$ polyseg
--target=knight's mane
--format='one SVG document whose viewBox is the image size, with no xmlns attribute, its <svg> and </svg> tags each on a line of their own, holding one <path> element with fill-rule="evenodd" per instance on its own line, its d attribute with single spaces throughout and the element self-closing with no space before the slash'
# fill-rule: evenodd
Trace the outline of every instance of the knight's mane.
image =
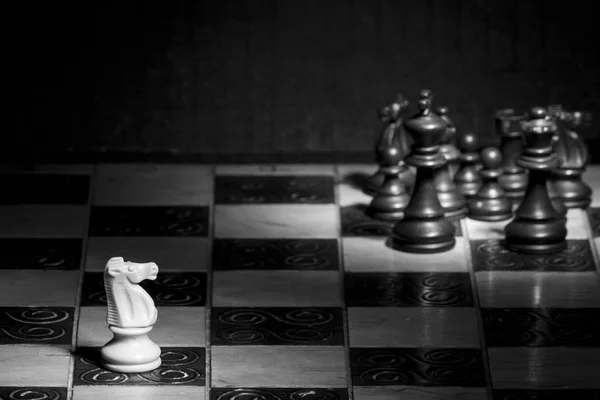
<svg viewBox="0 0 600 400">
<path fill-rule="evenodd" d="M 113 260 L 111 259 L 108 264 L 104 272 L 104 279 L 106 296 L 107 306 L 107 322 L 109 325 L 118 326 L 122 324 L 122 319 L 116 305 L 116 301 L 114 295 L 113 285 L 118 279 L 113 276 L 109 275 L 109 269 L 118 268 L 122 268 L 125 263 L 122 259 L 120 260 Z"/>
</svg>

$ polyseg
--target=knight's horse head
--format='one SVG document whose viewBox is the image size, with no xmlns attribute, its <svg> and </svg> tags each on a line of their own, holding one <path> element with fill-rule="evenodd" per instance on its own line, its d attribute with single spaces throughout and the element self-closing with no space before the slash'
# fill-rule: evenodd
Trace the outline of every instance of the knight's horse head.
<svg viewBox="0 0 600 400">
<path fill-rule="evenodd" d="M 137 284 L 144 280 L 155 280 L 158 273 L 158 266 L 154 263 L 138 263 L 126 261 L 121 257 L 113 257 L 108 262 L 105 272 L 114 278 L 120 280 L 127 279 L 132 283 Z"/>
<path fill-rule="evenodd" d="M 156 280 L 158 272 L 158 267 L 154 262 L 145 263 L 127 262 L 121 257 L 113 257 L 107 262 L 104 273 L 104 279 L 108 310 L 107 324 L 122 327 L 141 327 L 153 325 L 156 320 L 157 312 L 152 299 L 138 284 L 145 280 Z"/>
</svg>

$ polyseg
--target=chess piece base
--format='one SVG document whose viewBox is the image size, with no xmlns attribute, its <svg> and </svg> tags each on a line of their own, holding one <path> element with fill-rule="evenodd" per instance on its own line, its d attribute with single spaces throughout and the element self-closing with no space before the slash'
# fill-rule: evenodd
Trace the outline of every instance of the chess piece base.
<svg viewBox="0 0 600 400">
<path fill-rule="evenodd" d="M 452 249 L 456 243 L 455 236 L 455 227 L 451 222 L 445 219 L 439 219 L 430 221 L 410 220 L 405 220 L 397 222 L 393 229 L 391 237 L 391 247 L 399 251 L 424 254 L 444 252 Z"/>
<path fill-rule="evenodd" d="M 467 216 L 468 211 L 466 207 L 462 207 L 458 209 L 446 210 L 445 208 L 444 213 L 445 217 L 451 220 L 458 220 L 462 219 Z"/>
<path fill-rule="evenodd" d="M 131 328 L 121 328 L 114 326 L 109 326 L 109 328 L 115 336 L 101 349 L 102 365 L 109 370 L 122 373 L 140 373 L 152 371 L 161 365 L 161 348 L 148 337 L 148 333 L 153 327 Z"/>
<path fill-rule="evenodd" d="M 478 199 L 471 199 L 468 215 L 470 219 L 487 222 L 505 221 L 513 217 L 512 204 L 508 199 L 488 199 L 484 198 Z"/>
<path fill-rule="evenodd" d="M 404 216 L 404 212 L 402 211 L 390 212 L 382 212 L 374 211 L 370 210 L 372 211 L 367 211 L 367 215 L 372 218 L 375 219 L 382 221 L 386 221 L 393 222 L 399 220 L 401 220 Z"/>
<path fill-rule="evenodd" d="M 528 244 L 508 243 L 507 241 L 506 245 L 507 249 L 514 252 L 524 254 L 550 254 L 557 253 L 563 251 L 567 248 L 567 243 L 565 242 L 542 244 Z"/>
<path fill-rule="evenodd" d="M 464 218 L 467 215 L 466 200 L 452 180 L 448 172 L 448 163 L 440 168 L 436 169 L 434 175 L 434 179 L 438 198 L 446 217 L 452 220 L 456 220 Z"/>
<path fill-rule="evenodd" d="M 557 218 L 552 220 L 542 220 L 538 221 L 528 220 L 521 220 L 518 217 L 505 226 L 506 242 L 507 249 L 518 253 L 539 254 L 549 254 L 559 252 L 566 249 L 567 244 L 566 240 L 567 232 L 565 219 L 561 218 Z"/>
</svg>

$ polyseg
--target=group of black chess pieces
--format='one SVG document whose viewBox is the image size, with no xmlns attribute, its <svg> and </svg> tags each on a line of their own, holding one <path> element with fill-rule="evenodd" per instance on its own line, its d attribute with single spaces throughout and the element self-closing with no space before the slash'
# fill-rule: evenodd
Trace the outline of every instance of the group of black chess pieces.
<svg viewBox="0 0 600 400">
<path fill-rule="evenodd" d="M 559 105 L 533 108 L 526 112 L 509 109 L 498 110 L 495 115 L 495 129 L 500 138 L 500 147 L 488 146 L 480 148 L 478 137 L 472 133 L 457 134 L 457 130 L 449 116 L 447 107 L 433 108 L 431 90 L 421 90 L 417 114 L 407 119 L 402 118 L 410 103 L 401 95 L 390 105 L 378 111 L 386 125 L 376 147 L 378 170 L 368 181 L 365 191 L 373 197 L 367 211 L 372 218 L 394 222 L 388 245 L 397 250 L 414 253 L 437 253 L 451 250 L 456 244 L 456 232 L 455 221 L 465 218 L 481 221 L 510 221 L 504 227 L 504 244 L 508 250 L 519 253 L 548 254 L 563 251 L 567 245 L 566 215 L 569 208 L 587 208 L 591 202 L 592 189 L 581 178 L 588 164 L 588 149 L 575 130 L 590 115 L 577 111 L 566 111 Z"/>
</svg>

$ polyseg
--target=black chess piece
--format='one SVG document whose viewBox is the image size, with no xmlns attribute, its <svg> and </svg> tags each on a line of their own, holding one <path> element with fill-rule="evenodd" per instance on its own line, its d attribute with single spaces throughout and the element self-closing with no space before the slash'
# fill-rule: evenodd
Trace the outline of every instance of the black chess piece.
<svg viewBox="0 0 600 400">
<path fill-rule="evenodd" d="M 460 153 L 457 147 L 457 130 L 449 115 L 449 108 L 445 106 L 441 106 L 436 109 L 436 113 L 447 123 L 447 128 L 440 141 L 440 151 L 447 161 L 446 168 L 451 178 L 453 179 L 460 166 Z"/>
<path fill-rule="evenodd" d="M 466 199 L 468 199 L 476 195 L 483 182 L 478 170 L 477 165 L 480 160 L 479 149 L 479 145 L 477 137 L 474 133 L 469 132 L 458 137 L 458 145 L 461 152 L 461 164 L 460 168 L 454 177 L 454 181 L 459 190 Z"/>
<path fill-rule="evenodd" d="M 501 136 L 502 166 L 503 173 L 499 180 L 500 184 L 506 192 L 508 198 L 517 206 L 523 198 L 527 185 L 528 178 L 527 171 L 519 166 L 516 161 L 522 153 L 523 141 L 523 135 L 521 129 L 521 123 L 527 119 L 527 114 L 513 109 L 501 109 L 496 112 L 495 119 L 495 131 Z"/>
<path fill-rule="evenodd" d="M 434 181 L 434 170 L 443 166 L 446 161 L 440 151 L 438 143 L 446 129 L 446 123 L 431 111 L 431 98 L 423 95 L 419 102 L 420 112 L 415 116 L 404 123 L 405 132 L 410 135 L 414 142 L 411 151 L 405 160 L 406 164 L 416 167 L 417 173 L 414 190 L 409 203 L 404 212 L 404 218 L 394 223 L 390 240 L 393 248 L 397 250 L 414 253 L 436 253 L 451 250 L 455 245 L 455 228 L 452 222 L 446 217 L 438 197 Z"/>
<path fill-rule="evenodd" d="M 378 111 L 380 119 L 385 123 L 385 127 L 382 131 L 378 139 L 375 150 L 376 156 L 376 161 L 379 165 L 378 170 L 369 179 L 363 191 L 372 196 L 376 195 L 383 185 L 387 175 L 387 170 L 391 165 L 388 164 L 389 159 L 389 154 L 398 152 L 400 161 L 396 164 L 400 167 L 398 173 L 399 178 L 404 184 L 407 191 L 410 192 L 414 183 L 414 173 L 404 164 L 403 160 L 410 148 L 406 135 L 402 129 L 402 121 L 401 116 L 402 112 L 408 108 L 409 103 L 400 93 L 394 102 Z"/>
<path fill-rule="evenodd" d="M 503 221 L 512 218 L 512 204 L 506 195 L 498 180 L 502 173 L 501 165 L 502 159 L 501 151 L 497 148 L 493 147 L 482 148 L 480 157 L 483 167 L 480 174 L 484 181 L 481 187 L 468 203 L 469 207 L 468 217 L 475 220 L 486 221 Z"/>
<path fill-rule="evenodd" d="M 384 175 L 384 182 L 373 198 L 367 210 L 367 214 L 376 219 L 388 221 L 394 221 L 403 218 L 403 211 L 408 204 L 410 197 L 405 183 L 401 179 L 402 172 L 409 169 L 402 161 L 405 154 L 396 147 L 392 145 L 383 147 L 379 153 L 382 160 L 380 170 Z M 393 143 L 393 139 L 398 130 L 394 129 L 389 129 L 385 131 L 382 142 L 388 144 Z"/>
<path fill-rule="evenodd" d="M 567 234 L 566 219 L 559 214 L 552 204 L 548 192 L 547 182 L 553 169 L 558 166 L 558 160 L 553 149 L 553 138 L 557 130 L 556 124 L 551 120 L 547 118 L 546 110 L 539 106 L 531 110 L 532 119 L 522 124 L 525 143 L 521 156 L 516 161 L 518 167 L 529 169 L 529 178 L 524 198 L 515 213 L 515 218 L 505 226 L 506 245 L 509 250 L 521 253 L 534 253 L 545 254 L 558 252 L 567 248 L 566 238 Z"/>
<path fill-rule="evenodd" d="M 555 183 L 552 179 L 553 171 L 550 175 L 547 181 L 547 188 L 549 197 L 553 206 L 558 213 L 564 218 L 566 218 L 568 210 L 565 205 Z"/>
<path fill-rule="evenodd" d="M 566 208 L 587 208 L 591 203 L 592 189 L 583 181 L 582 176 L 589 162 L 589 152 L 586 144 L 573 129 L 585 123 L 584 113 L 576 111 L 572 112 L 564 111 L 561 105 L 553 105 L 549 107 L 549 114 L 555 121 L 559 128 L 554 147 L 559 161 L 559 166 L 553 171 L 552 178 L 556 191 L 561 198 L 563 203 Z"/>
<path fill-rule="evenodd" d="M 466 200 L 462 195 L 454 183 L 449 171 L 447 158 L 442 150 L 443 147 L 448 145 L 448 142 L 453 134 L 448 132 L 448 123 L 449 119 L 447 115 L 447 107 L 439 108 L 444 112 L 445 118 L 436 115 L 439 119 L 443 121 L 446 127 L 442 135 L 439 139 L 439 151 L 443 158 L 446 162 L 442 165 L 434 169 L 434 182 L 438 195 L 439 200 L 445 213 L 446 217 L 457 220 L 465 217 L 467 213 Z M 420 96 L 421 100 L 427 100 L 430 104 L 434 101 L 430 90 L 423 90 Z"/>
</svg>

